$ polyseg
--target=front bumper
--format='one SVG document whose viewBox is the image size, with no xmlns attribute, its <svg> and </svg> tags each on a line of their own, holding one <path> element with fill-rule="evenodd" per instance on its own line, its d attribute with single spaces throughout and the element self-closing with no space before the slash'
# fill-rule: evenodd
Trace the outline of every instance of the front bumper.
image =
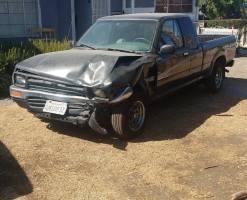
<svg viewBox="0 0 247 200">
<path fill-rule="evenodd" d="M 13 85 L 11 86 L 10 87 L 10 96 L 15 99 L 22 99 L 26 100 L 30 97 L 36 97 L 43 98 L 56 101 L 67 102 L 75 103 L 90 102 L 100 104 L 117 104 L 122 102 L 126 100 L 132 96 L 133 92 L 132 88 L 131 87 L 127 87 L 124 91 L 115 98 L 111 100 L 104 98 L 97 97 L 90 99 L 86 97 L 76 96 L 67 95 L 57 94 L 46 92 L 33 90 L 29 90 L 24 88 L 17 87 Z"/>
<path fill-rule="evenodd" d="M 65 102 L 77 103 L 88 102 L 88 101 L 96 103 L 109 103 L 109 101 L 108 99 L 98 98 L 90 99 L 85 97 L 75 96 L 66 95 L 50 93 L 48 92 L 39 91 L 31 90 L 14 86 L 13 84 L 11 87 L 10 85 L 10 94 L 12 98 L 17 99 L 23 99 L 25 100 L 31 97 L 37 97 L 51 100 Z"/>
<path fill-rule="evenodd" d="M 71 123 L 79 125 L 83 125 L 87 123 L 92 113 L 95 109 L 96 104 L 107 103 L 107 101 L 101 100 L 94 100 L 88 99 L 84 97 L 75 96 L 71 96 L 59 94 L 53 94 L 48 92 L 29 90 L 24 88 L 20 88 L 12 85 L 10 88 L 10 94 L 13 99 L 17 104 L 35 114 L 37 117 L 51 120 L 62 121 Z M 53 114 L 43 112 L 43 109 L 47 100 L 51 100 L 55 101 L 64 102 L 68 104 L 68 108 L 65 115 L 61 116 Z"/>
<path fill-rule="evenodd" d="M 101 98 L 96 98 L 90 99 L 85 97 L 65 95 L 33 90 L 17 87 L 13 85 L 10 88 L 10 94 L 14 101 L 18 103 L 22 107 L 27 109 L 38 117 L 41 118 L 45 118 L 49 120 L 53 120 L 67 122 L 72 123 L 78 125 L 84 125 L 88 123 L 92 128 L 98 132 L 101 130 L 98 123 L 95 120 L 95 110 L 98 109 L 103 113 L 109 114 L 109 107 L 118 103 L 120 103 L 126 100 L 133 94 L 133 90 L 129 87 L 128 87 L 118 96 L 114 99 L 110 101 L 109 99 Z M 55 101 L 64 102 L 68 104 L 68 108 L 64 116 L 55 115 L 55 114 L 44 113 L 43 109 L 47 100 L 51 100 Z M 103 133 L 105 134 L 105 131 L 101 131 Z"/>
</svg>

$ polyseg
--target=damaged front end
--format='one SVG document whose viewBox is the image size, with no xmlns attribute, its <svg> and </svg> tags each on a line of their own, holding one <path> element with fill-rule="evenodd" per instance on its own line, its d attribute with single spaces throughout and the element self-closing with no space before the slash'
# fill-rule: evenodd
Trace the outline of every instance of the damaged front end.
<svg viewBox="0 0 247 200">
<path fill-rule="evenodd" d="M 123 102 L 130 98 L 133 93 L 133 87 L 140 74 L 142 69 L 141 56 L 131 54 L 129 55 L 119 56 L 113 53 L 111 56 L 107 53 L 101 56 L 94 57 L 90 54 L 82 56 L 80 53 L 80 60 L 76 59 L 79 56 L 77 51 L 71 49 L 69 60 L 73 60 L 72 56 L 77 61 L 73 63 L 69 64 L 67 60 L 63 62 L 64 57 L 56 62 L 53 61 L 58 56 L 54 53 L 52 57 L 48 56 L 43 59 L 34 60 L 35 58 L 23 62 L 17 66 L 13 76 L 13 84 L 10 88 L 10 93 L 13 99 L 21 106 L 26 108 L 40 118 L 44 118 L 50 120 L 54 120 L 72 123 L 76 125 L 82 125 L 89 124 L 92 129 L 102 134 L 107 134 L 106 130 L 102 126 L 102 121 L 110 116 L 111 107 Z M 66 111 L 64 115 L 51 113 L 43 111 L 48 101 L 63 102 L 66 104 Z"/>
</svg>

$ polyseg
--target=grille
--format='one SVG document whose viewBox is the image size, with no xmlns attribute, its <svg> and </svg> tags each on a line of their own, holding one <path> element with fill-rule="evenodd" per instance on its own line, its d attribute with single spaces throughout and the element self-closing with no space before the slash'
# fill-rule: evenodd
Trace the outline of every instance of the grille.
<svg viewBox="0 0 247 200">
<path fill-rule="evenodd" d="M 87 89 L 83 87 L 80 87 L 62 83 L 57 82 L 49 80 L 45 80 L 34 78 L 28 78 L 27 80 L 27 84 L 29 89 L 41 91 L 67 95 L 82 96 L 86 97 L 87 95 Z"/>
<path fill-rule="evenodd" d="M 15 72 L 15 74 L 18 74 L 26 77 L 27 85 L 28 89 L 30 89 L 39 91 L 48 92 L 56 94 L 70 95 L 77 96 L 88 97 L 89 93 L 88 94 L 88 90 L 86 87 L 78 86 L 68 83 L 66 83 L 62 81 L 56 80 L 49 78 L 45 77 L 41 77 L 33 73 L 28 72 L 24 70 L 18 69 Z"/>
<path fill-rule="evenodd" d="M 43 109 L 46 103 L 46 99 L 36 98 L 28 98 L 27 101 L 28 101 L 28 105 L 32 108 L 39 108 Z"/>
</svg>

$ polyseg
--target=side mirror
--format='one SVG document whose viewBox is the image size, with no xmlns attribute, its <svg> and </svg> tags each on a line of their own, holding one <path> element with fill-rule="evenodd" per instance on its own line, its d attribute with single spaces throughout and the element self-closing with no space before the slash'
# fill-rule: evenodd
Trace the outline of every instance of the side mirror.
<svg viewBox="0 0 247 200">
<path fill-rule="evenodd" d="M 171 54 L 175 52 L 175 46 L 173 45 L 163 45 L 162 47 L 161 45 L 160 52 L 161 55 L 167 54 Z"/>
</svg>

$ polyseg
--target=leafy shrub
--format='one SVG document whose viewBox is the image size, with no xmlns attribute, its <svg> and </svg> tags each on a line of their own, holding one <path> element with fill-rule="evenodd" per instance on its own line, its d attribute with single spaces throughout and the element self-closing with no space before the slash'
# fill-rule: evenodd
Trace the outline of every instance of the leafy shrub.
<svg viewBox="0 0 247 200">
<path fill-rule="evenodd" d="M 38 54 L 69 49 L 70 45 L 69 41 L 65 40 L 61 42 L 54 40 L 28 40 L 30 41 L 19 43 L 5 43 L 0 46 L 0 94 L 1 96 L 1 91 L 7 91 L 9 86 L 11 82 L 11 76 L 13 72 L 14 68 L 15 65 L 19 62 L 30 57 L 34 56 Z"/>
<path fill-rule="evenodd" d="M 209 27 L 220 27 L 229 28 L 234 27 L 236 29 L 241 29 L 245 27 L 246 25 L 247 27 L 247 19 L 227 19 L 225 20 L 207 20 L 205 21 Z"/>
</svg>

